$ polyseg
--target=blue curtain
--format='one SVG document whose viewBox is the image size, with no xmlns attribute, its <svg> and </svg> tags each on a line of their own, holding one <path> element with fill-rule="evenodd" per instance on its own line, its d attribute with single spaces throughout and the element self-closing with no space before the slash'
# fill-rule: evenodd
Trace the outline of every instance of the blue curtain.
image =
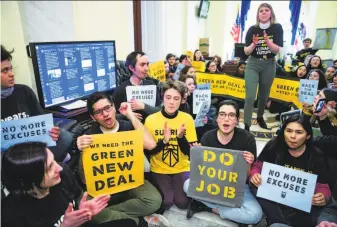
<svg viewBox="0 0 337 227">
<path fill-rule="evenodd" d="M 242 40 L 243 32 L 245 29 L 245 23 L 247 19 L 247 15 L 250 8 L 251 0 L 242 0 L 241 11 L 240 23 L 241 29 L 241 42 L 244 43 L 244 40 Z"/>
<path fill-rule="evenodd" d="M 294 45 L 295 37 L 296 39 L 296 34 L 298 26 L 299 19 L 300 15 L 301 7 L 302 0 L 290 0 L 289 3 L 289 8 L 291 12 L 291 19 L 290 19 L 292 26 L 292 34 L 291 45 Z"/>
</svg>

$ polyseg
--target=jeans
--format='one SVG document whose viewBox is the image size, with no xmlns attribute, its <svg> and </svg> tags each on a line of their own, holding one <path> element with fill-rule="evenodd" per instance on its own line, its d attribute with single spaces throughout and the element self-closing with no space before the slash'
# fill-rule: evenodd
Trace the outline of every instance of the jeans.
<svg viewBox="0 0 337 227">
<path fill-rule="evenodd" d="M 229 207 L 222 205 L 217 204 L 203 201 L 200 201 L 210 208 L 215 209 L 213 208 L 217 208 L 219 212 L 219 216 L 223 219 L 227 219 L 238 223 L 245 224 L 255 224 L 259 222 L 261 220 L 262 216 L 262 210 L 259 204 L 250 191 L 248 185 L 245 185 L 244 192 L 244 198 L 242 206 L 239 208 L 235 208 Z M 185 181 L 184 185 L 184 189 L 185 193 L 187 193 L 189 185 L 190 179 L 189 179 Z"/>
</svg>

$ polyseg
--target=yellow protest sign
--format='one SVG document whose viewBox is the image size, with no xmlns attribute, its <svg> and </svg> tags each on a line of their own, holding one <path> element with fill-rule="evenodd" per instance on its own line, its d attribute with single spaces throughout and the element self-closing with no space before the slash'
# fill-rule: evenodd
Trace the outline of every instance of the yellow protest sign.
<svg viewBox="0 0 337 227">
<path fill-rule="evenodd" d="M 159 80 L 160 81 L 165 82 L 166 80 L 165 70 L 164 61 L 157 61 L 159 62 L 150 63 L 149 66 L 149 70 L 148 75 L 149 75 L 154 78 Z"/>
<path fill-rule="evenodd" d="M 194 67 L 197 72 L 205 72 L 206 66 L 205 67 L 205 62 L 199 61 L 192 61 L 191 63 L 193 67 Z"/>
<path fill-rule="evenodd" d="M 135 131 L 120 132 L 109 134 L 92 135 L 93 141 L 91 145 L 83 151 L 83 164 L 88 194 L 94 197 L 103 194 L 113 194 L 134 188 L 144 184 L 144 165 L 143 142 L 143 131 L 139 130 L 133 130 Z"/>
<path fill-rule="evenodd" d="M 201 73 L 197 72 L 196 77 L 197 83 L 203 84 L 207 84 L 207 83 L 211 84 L 211 90 L 212 94 L 215 94 L 229 96 L 236 98 L 243 99 L 245 99 L 245 80 L 241 78 L 231 76 L 224 74 L 213 74 Z"/>
<path fill-rule="evenodd" d="M 187 50 L 186 52 L 185 52 L 187 56 L 188 56 L 191 61 L 193 61 L 193 56 L 194 58 L 193 54 L 194 55 L 192 51 Z"/>
<path fill-rule="evenodd" d="M 300 82 L 298 80 L 294 80 L 282 78 L 275 77 L 272 86 L 271 85 L 270 98 L 271 98 L 287 102 L 290 102 L 297 106 L 297 107 L 301 109 L 303 104 L 299 101 L 298 96 L 298 91 L 300 86 Z"/>
</svg>

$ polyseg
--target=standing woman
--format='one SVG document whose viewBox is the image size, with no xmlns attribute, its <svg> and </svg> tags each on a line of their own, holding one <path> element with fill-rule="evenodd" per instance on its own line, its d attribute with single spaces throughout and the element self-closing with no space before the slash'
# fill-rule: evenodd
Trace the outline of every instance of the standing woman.
<svg viewBox="0 0 337 227">
<path fill-rule="evenodd" d="M 276 22 L 274 11 L 269 3 L 264 3 L 259 6 L 256 19 L 257 19 L 256 25 L 250 27 L 246 35 L 246 46 L 244 49 L 246 55 L 250 55 L 247 62 L 245 74 L 246 94 L 246 98 L 244 108 L 244 117 L 245 129 L 249 131 L 252 115 L 254 102 L 256 95 L 256 90 L 259 86 L 259 92 L 258 90 L 259 97 L 257 117 L 257 121 L 260 127 L 267 129 L 267 126 L 263 118 L 263 115 L 270 92 L 271 85 L 276 74 L 276 65 L 275 56 L 283 45 L 283 30 L 281 25 Z"/>
</svg>

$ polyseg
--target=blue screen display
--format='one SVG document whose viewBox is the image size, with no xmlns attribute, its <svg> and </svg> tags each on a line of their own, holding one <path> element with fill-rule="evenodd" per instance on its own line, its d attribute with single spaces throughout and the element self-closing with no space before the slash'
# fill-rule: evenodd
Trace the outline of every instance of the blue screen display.
<svg viewBox="0 0 337 227">
<path fill-rule="evenodd" d="M 104 41 L 100 42 L 87 42 L 44 44 L 35 44 L 35 49 L 44 104 L 45 107 L 55 106 L 67 102 L 85 97 L 97 91 L 106 91 L 116 87 L 115 58 L 115 49 L 114 42 Z"/>
</svg>

